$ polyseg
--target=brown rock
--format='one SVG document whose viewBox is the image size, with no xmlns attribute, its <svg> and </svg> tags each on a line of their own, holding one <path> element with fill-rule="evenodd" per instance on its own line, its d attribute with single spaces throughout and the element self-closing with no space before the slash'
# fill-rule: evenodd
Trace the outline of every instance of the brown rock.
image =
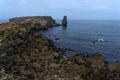
<svg viewBox="0 0 120 80">
<path fill-rule="evenodd" d="M 54 63 L 52 63 L 51 62 L 50 67 L 54 68 L 58 68 L 58 65 Z"/>
<path fill-rule="evenodd" d="M 69 57 L 68 61 L 70 61 L 79 65 L 84 63 L 83 62 L 83 61 L 79 56 L 75 55 L 71 55 L 73 56 Z"/>
<path fill-rule="evenodd" d="M 85 80 L 79 75 L 78 75 L 74 77 L 74 80 Z"/>
<path fill-rule="evenodd" d="M 120 64 L 114 63 L 112 65 L 111 63 L 109 69 L 112 73 L 113 71 L 120 72 Z"/>
<path fill-rule="evenodd" d="M 19 69 L 20 74 L 25 75 L 31 75 L 33 73 L 25 70 L 25 66 L 21 66 L 17 69 Z"/>
<path fill-rule="evenodd" d="M 40 64 L 36 63 L 38 62 L 34 62 L 30 65 L 33 66 L 35 68 L 41 68 Z"/>
<path fill-rule="evenodd" d="M 105 60 L 103 56 L 97 52 L 98 53 L 96 53 L 92 56 L 86 59 L 87 63 L 88 66 L 94 68 L 101 69 L 105 69 Z"/>
<path fill-rule="evenodd" d="M 33 75 L 31 74 L 33 73 L 28 71 L 22 70 L 21 69 L 21 74 L 27 76 L 31 75 L 29 76 Z"/>
<path fill-rule="evenodd" d="M 53 51 L 49 52 L 51 53 L 45 55 L 45 59 L 54 59 L 55 55 Z"/>
<path fill-rule="evenodd" d="M 88 72 L 89 69 L 85 66 L 84 65 L 80 65 L 79 68 L 79 70 L 80 74 L 85 76 Z"/>
<path fill-rule="evenodd" d="M 16 22 L 18 24 L 25 24 L 25 25 L 30 27 L 30 26 L 35 28 L 36 29 L 42 29 L 53 26 L 56 24 L 54 19 L 50 16 L 32 16 L 28 17 L 22 17 L 14 18 L 10 19 L 10 22 Z M 36 27 L 36 25 L 37 25 L 37 26 Z"/>
</svg>

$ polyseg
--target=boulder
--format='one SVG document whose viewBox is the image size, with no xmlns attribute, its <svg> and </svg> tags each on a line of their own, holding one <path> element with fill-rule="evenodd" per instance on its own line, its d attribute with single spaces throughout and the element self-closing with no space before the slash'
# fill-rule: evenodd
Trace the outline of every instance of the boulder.
<svg viewBox="0 0 120 80">
<path fill-rule="evenodd" d="M 120 64 L 114 63 L 109 65 L 109 69 L 111 72 L 116 71 L 116 72 L 120 72 Z"/>
<path fill-rule="evenodd" d="M 77 65 L 83 64 L 83 62 L 82 57 L 81 59 L 78 55 L 74 54 L 76 55 L 71 55 L 73 56 L 69 57 L 68 61 L 70 61 L 75 64 L 79 64 Z"/>
<path fill-rule="evenodd" d="M 74 78 L 74 80 L 84 80 L 80 75 L 76 75 Z"/>
<path fill-rule="evenodd" d="M 87 65 L 92 68 L 101 69 L 105 69 L 105 59 L 101 54 L 97 52 L 98 53 L 96 53 L 90 57 L 86 59 Z"/>
</svg>

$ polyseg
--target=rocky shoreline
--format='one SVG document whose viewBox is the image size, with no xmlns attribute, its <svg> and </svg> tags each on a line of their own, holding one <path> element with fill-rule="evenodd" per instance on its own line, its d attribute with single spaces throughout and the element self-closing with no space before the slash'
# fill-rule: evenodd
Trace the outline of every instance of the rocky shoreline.
<svg viewBox="0 0 120 80">
<path fill-rule="evenodd" d="M 34 34 L 34 30 L 39 30 L 46 29 L 53 26 L 56 26 L 55 22 L 50 22 L 50 20 L 47 21 L 48 17 L 47 19 L 39 18 L 41 19 L 35 18 L 31 18 L 31 16 L 28 20 L 28 18 L 23 20 L 23 18 L 22 17 L 22 22 L 18 21 L 19 22 L 12 21 L 5 23 L 0 24 L 0 80 L 120 80 L 120 64 L 117 64 L 115 63 L 107 65 L 107 64 L 104 57 L 99 53 L 97 51 L 94 55 L 90 56 L 86 56 L 82 57 L 77 55 L 72 55 L 69 57 L 65 57 L 62 53 L 62 51 L 56 48 L 50 40 L 42 36 L 35 33 Z"/>
</svg>

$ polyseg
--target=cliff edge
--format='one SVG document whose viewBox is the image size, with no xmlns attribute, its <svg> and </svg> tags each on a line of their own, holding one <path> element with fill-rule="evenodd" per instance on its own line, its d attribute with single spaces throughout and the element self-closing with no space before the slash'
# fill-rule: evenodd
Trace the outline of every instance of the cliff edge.
<svg viewBox="0 0 120 80">
<path fill-rule="evenodd" d="M 8 21 L 13 22 L 14 22 L 18 24 L 23 24 L 27 26 L 31 27 L 35 29 L 43 29 L 41 28 L 46 29 L 49 27 L 55 26 L 58 24 L 54 22 L 56 21 L 50 16 L 31 16 L 29 17 L 20 17 L 12 18 Z"/>
</svg>

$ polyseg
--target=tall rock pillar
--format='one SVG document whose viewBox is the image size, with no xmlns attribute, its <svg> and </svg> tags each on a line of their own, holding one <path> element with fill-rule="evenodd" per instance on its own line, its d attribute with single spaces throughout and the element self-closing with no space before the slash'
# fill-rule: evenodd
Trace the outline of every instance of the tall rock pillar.
<svg viewBox="0 0 120 80">
<path fill-rule="evenodd" d="M 67 16 L 64 16 L 62 21 L 62 25 L 65 26 L 67 26 Z"/>
</svg>

